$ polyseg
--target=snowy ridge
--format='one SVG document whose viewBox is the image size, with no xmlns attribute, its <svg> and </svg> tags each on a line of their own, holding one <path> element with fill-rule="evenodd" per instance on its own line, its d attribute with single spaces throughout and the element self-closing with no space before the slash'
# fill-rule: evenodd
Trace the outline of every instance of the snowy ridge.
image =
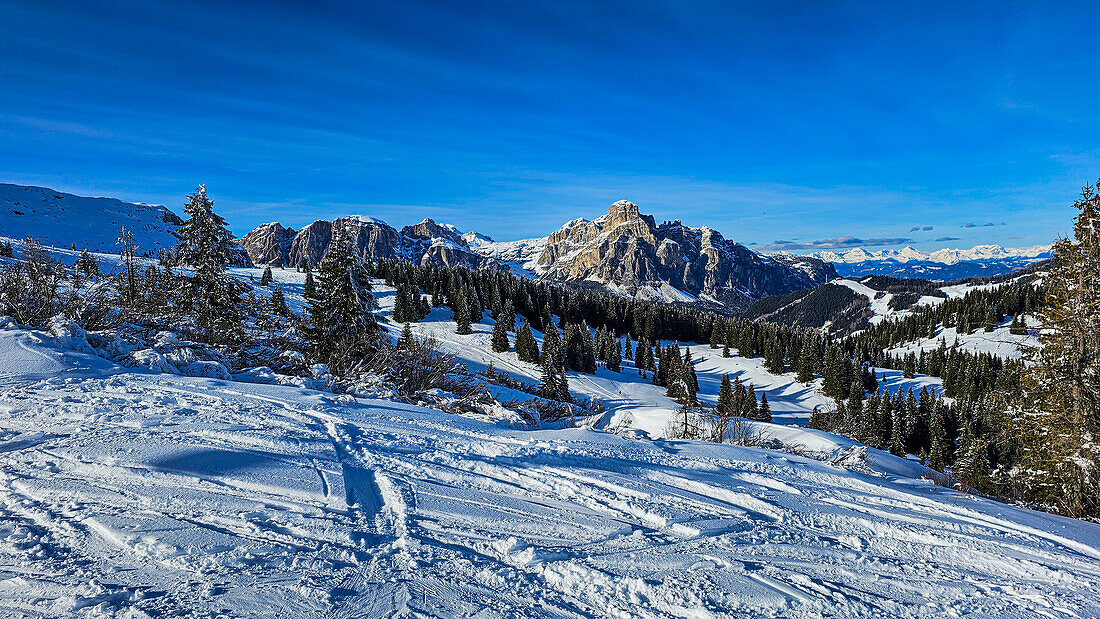
<svg viewBox="0 0 1100 619">
<path fill-rule="evenodd" d="M 125 227 L 133 233 L 140 252 L 154 256 L 158 250 L 172 248 L 177 240 L 174 234 L 182 220 L 171 211 L 163 206 L 128 202 L 111 198 L 82 197 L 45 188 L 0 183 L 0 236 L 16 239 L 34 237 L 46 245 L 82 249 L 99 252 L 116 252 L 120 228 Z"/>
<path fill-rule="evenodd" d="M 1022 248 L 1007 248 L 997 245 L 979 245 L 969 249 L 955 249 L 945 248 L 930 252 L 921 251 L 908 246 L 898 250 L 887 249 L 874 252 L 870 252 L 858 247 L 840 253 L 825 251 L 809 254 L 830 262 L 851 264 L 872 261 L 894 261 L 903 263 L 919 261 L 950 265 L 963 261 L 997 260 L 1009 258 L 1043 258 L 1048 256 L 1051 248 L 1048 244 Z"/>
</svg>

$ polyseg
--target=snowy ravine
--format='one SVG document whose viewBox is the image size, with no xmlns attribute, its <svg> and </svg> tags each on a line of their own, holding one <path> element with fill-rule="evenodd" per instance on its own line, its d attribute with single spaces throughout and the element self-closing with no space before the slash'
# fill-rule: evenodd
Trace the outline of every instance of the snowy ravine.
<svg viewBox="0 0 1100 619">
<path fill-rule="evenodd" d="M 769 450 L 690 442 L 634 440 L 591 430 L 524 431 L 387 401 L 360 400 L 296 388 L 134 372 L 93 356 L 60 349 L 43 333 L 2 329 L 0 345 L 0 603 L 4 615 L 265 616 L 388 617 L 392 616 L 567 617 L 640 616 L 1095 616 L 1100 613 L 1100 526 L 1025 510 L 931 486 L 928 481 L 868 474 Z"/>
</svg>

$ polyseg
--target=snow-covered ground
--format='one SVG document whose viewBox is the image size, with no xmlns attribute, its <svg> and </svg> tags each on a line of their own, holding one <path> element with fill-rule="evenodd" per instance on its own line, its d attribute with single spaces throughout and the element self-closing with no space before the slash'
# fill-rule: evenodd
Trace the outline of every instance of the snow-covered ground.
<svg viewBox="0 0 1100 619">
<path fill-rule="evenodd" d="M 238 616 L 543 616 L 570 617 L 637 616 L 1096 616 L 1100 611 L 1100 526 L 1015 508 L 931 485 L 903 474 L 863 472 L 779 452 L 706 443 L 636 440 L 589 429 L 526 431 L 388 401 L 360 400 L 297 388 L 136 372 L 95 357 L 59 348 L 43 334 L 5 329 L 0 334 L 0 602 L 7 615 Z M 905 462 L 882 455 L 881 471 Z M 808 436 L 825 436 L 796 428 L 780 428 Z"/>
<path fill-rule="evenodd" d="M 1029 317 L 1025 317 L 1031 333 L 1024 336 L 1010 333 L 1011 318 L 1000 325 L 988 332 L 980 328 L 969 334 L 960 334 L 955 327 L 945 328 L 940 324 L 934 338 L 922 338 L 890 350 L 891 355 L 933 350 L 945 345 L 950 348 L 957 343 L 961 350 L 974 353 L 989 353 L 1002 358 L 1020 358 L 1026 348 L 1034 348 L 1039 346 L 1037 321 Z"/>
</svg>

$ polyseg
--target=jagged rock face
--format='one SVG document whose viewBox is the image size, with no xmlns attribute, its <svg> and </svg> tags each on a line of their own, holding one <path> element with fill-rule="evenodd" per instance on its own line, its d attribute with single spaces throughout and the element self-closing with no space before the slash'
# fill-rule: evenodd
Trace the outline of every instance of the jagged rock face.
<svg viewBox="0 0 1100 619">
<path fill-rule="evenodd" d="M 274 222 L 260 226 L 248 233 L 241 239 L 241 243 L 254 263 L 259 265 L 290 266 L 288 255 L 290 244 L 296 233 L 293 229 L 284 227 L 278 223 Z"/>
<path fill-rule="evenodd" d="M 537 262 L 546 276 L 567 281 L 597 281 L 625 293 L 641 296 L 667 296 L 667 286 L 687 294 L 718 302 L 734 309 L 742 309 L 758 298 L 811 287 L 836 277 L 833 267 L 819 260 L 792 256 L 791 265 L 762 256 L 708 228 L 688 228 L 676 221 L 655 225 L 653 217 L 639 213 L 637 205 L 626 201 L 611 204 L 607 214 L 593 221 L 574 220 L 550 236 Z"/>
<path fill-rule="evenodd" d="M 423 264 L 431 263 L 447 265 L 481 266 L 486 260 L 471 252 L 465 240 L 453 229 L 440 225 L 429 219 L 413 226 L 407 226 L 400 231 L 382 221 L 366 217 L 354 216 L 337 219 L 332 222 L 321 220 L 315 221 L 296 232 L 277 223 L 262 225 L 246 235 L 244 245 L 248 253 L 257 264 L 279 265 L 296 266 L 305 258 L 312 267 L 319 263 L 330 245 L 334 227 L 341 227 L 351 240 L 358 254 L 367 259 L 376 260 L 382 258 L 404 258 Z"/>
<path fill-rule="evenodd" d="M 485 259 L 471 250 L 466 239 L 453 228 L 441 225 L 429 218 L 415 225 L 402 228 L 401 234 L 407 242 L 410 256 L 418 256 L 421 264 L 439 264 L 450 267 L 461 266 L 476 268 L 485 264 Z"/>
</svg>

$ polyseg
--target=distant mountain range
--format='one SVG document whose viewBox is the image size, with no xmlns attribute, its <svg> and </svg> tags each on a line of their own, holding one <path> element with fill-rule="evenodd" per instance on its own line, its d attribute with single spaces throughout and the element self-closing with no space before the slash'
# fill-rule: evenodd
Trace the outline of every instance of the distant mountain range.
<svg viewBox="0 0 1100 619">
<path fill-rule="evenodd" d="M 842 277 L 861 277 L 871 275 L 885 275 L 904 278 L 920 278 L 947 281 L 971 277 L 997 276 L 1015 271 L 1050 257 L 1050 246 L 1044 245 L 1021 248 L 1006 248 L 999 245 L 979 245 L 969 249 L 942 249 L 930 252 L 921 251 L 908 246 L 898 250 L 884 250 L 871 252 L 859 247 L 842 252 L 823 251 L 812 255 L 833 264 Z"/>
<path fill-rule="evenodd" d="M 684 226 L 679 220 L 658 223 L 631 202 L 622 200 L 609 205 L 606 213 L 592 220 L 573 219 L 545 237 L 499 243 L 475 230 L 463 233 L 453 226 L 428 219 L 397 229 L 378 219 L 359 215 L 315 221 L 297 230 L 276 222 L 260 225 L 242 238 L 233 263 L 294 267 L 304 260 L 314 267 L 327 251 L 335 225 L 346 229 L 361 256 L 372 259 L 401 258 L 417 263 L 476 268 L 506 268 L 518 273 L 586 286 L 599 286 L 619 294 L 661 301 L 704 304 L 741 312 L 759 299 L 810 289 L 839 277 L 857 278 L 874 274 L 942 280 L 1005 274 L 1049 257 L 1049 246 L 1014 249 L 991 245 L 924 252 L 910 248 L 869 252 L 861 248 L 803 256 L 784 253 L 760 254 L 710 228 Z M 115 253 L 121 226 L 133 231 L 141 251 L 149 256 L 176 243 L 175 232 L 182 220 L 167 207 L 103 198 L 86 198 L 45 188 L 0 184 L 0 236 L 15 238 L 33 236 L 50 245 Z"/>
<path fill-rule="evenodd" d="M 677 221 L 656 224 L 652 216 L 641 214 L 636 204 L 623 200 L 610 205 L 606 214 L 593 220 L 575 219 L 546 237 L 499 243 L 477 231 L 460 234 L 455 227 L 426 219 L 418 224 L 397 229 L 375 218 L 356 216 L 314 222 L 296 231 L 276 223 L 263 224 L 243 237 L 242 243 L 255 263 L 296 265 L 305 257 L 310 264 L 316 264 L 327 249 L 334 226 L 344 226 L 353 239 L 360 254 L 368 258 L 403 258 L 419 264 L 431 263 L 455 266 L 507 268 L 520 273 L 582 285 L 598 285 L 617 293 L 647 299 L 689 303 L 703 302 L 741 311 L 758 298 L 810 288 L 838 276 L 831 264 L 814 257 L 786 255 L 763 256 L 707 227 L 690 228 Z"/>
</svg>

